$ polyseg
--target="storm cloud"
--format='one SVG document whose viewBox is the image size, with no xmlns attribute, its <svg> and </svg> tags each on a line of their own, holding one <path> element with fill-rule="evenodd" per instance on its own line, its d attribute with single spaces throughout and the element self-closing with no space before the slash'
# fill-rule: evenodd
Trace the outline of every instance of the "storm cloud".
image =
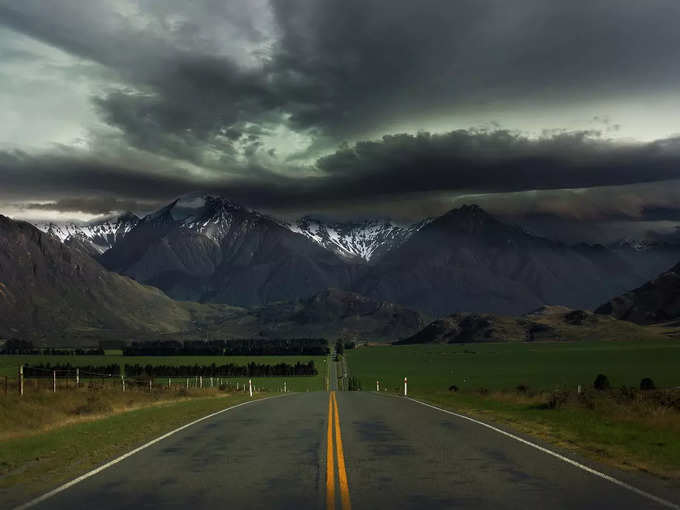
<svg viewBox="0 0 680 510">
<path fill-rule="evenodd" d="M 680 178 L 680 142 L 674 120 L 680 113 L 679 5 L 675 0 L 562 2 L 546 0 L 431 2 L 334 0 L 248 0 L 188 2 L 121 1 L 25 0 L 21 2 L 0 1 L 0 52 L 7 57 L 0 66 L 0 98 L 14 124 L 0 129 L 0 200 L 46 209 L 98 212 L 157 203 L 197 189 L 224 193 L 251 206 L 283 214 L 316 210 L 350 215 L 375 213 L 404 217 L 441 212 L 462 200 L 480 200 L 496 211 L 521 201 L 523 211 L 545 214 L 525 192 L 553 193 L 565 212 L 549 211 L 564 218 L 579 206 L 605 219 L 623 192 L 597 193 L 597 205 L 587 209 L 582 189 L 625 187 L 626 196 L 637 196 L 636 210 L 654 210 L 659 221 L 673 217 L 675 208 L 660 197 L 660 189 Z M 49 101 L 51 79 L 60 104 L 69 104 L 72 117 Z M 51 126 L 40 131 L 48 142 L 36 147 L 32 125 Z"/>
</svg>

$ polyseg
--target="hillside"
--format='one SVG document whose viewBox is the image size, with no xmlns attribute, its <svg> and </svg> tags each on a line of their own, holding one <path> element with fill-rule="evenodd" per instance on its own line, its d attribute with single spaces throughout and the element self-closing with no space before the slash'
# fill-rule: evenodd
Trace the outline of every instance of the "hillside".
<svg viewBox="0 0 680 510">
<path fill-rule="evenodd" d="M 680 263 L 642 286 L 614 298 L 597 308 L 596 313 L 610 316 L 639 324 L 650 324 L 664 322 L 680 318 Z"/>
<path fill-rule="evenodd" d="M 331 339 L 358 340 L 377 342 L 383 341 L 387 342 L 413 334 L 424 326 L 428 320 L 426 316 L 416 311 L 391 303 L 373 300 L 357 294 L 336 289 L 328 289 L 308 298 L 295 301 L 275 302 L 220 318 L 217 314 L 210 322 L 206 320 L 202 329 L 181 335 L 185 339 L 220 338 L 286 338 L 319 337 Z"/>
<path fill-rule="evenodd" d="M 544 307 L 532 313 L 517 317 L 491 314 L 459 313 L 434 321 L 416 334 L 396 343 L 403 344 L 438 343 L 520 342 L 543 341 L 623 340 L 656 339 L 663 338 L 661 332 L 630 324 L 626 322 L 580 310 L 573 310 L 560 306 Z"/>
<path fill-rule="evenodd" d="M 381 258 L 364 277 L 355 283 L 353 290 L 367 296 L 417 308 L 440 316 L 455 311 L 508 314 L 522 314 L 544 305 L 561 304 L 576 308 L 591 309 L 607 297 L 629 287 L 631 283 L 642 280 L 635 267 L 604 247 L 581 250 L 529 234 L 520 228 L 503 223 L 475 205 L 455 209 L 431 222 L 410 236 L 404 243 Z"/>
<path fill-rule="evenodd" d="M 159 290 L 139 284 L 129 278 L 107 271 L 90 257 L 61 243 L 57 238 L 40 231 L 28 223 L 14 221 L 0 215 L 0 337 L 20 336 L 40 339 L 48 334 L 51 342 L 62 338 L 73 340 L 78 337 L 119 332 L 164 332 L 177 331 L 188 325 L 191 319 L 189 310 L 169 298 Z"/>
<path fill-rule="evenodd" d="M 353 269 L 334 254 L 305 237 L 293 232 L 266 216 L 219 197 L 198 194 L 182 197 L 160 210 L 144 217 L 128 235 L 100 258 L 103 266 L 159 288 L 175 299 L 229 304 L 241 306 L 255 306 L 271 302 L 306 297 L 331 287 L 348 288 Z"/>
</svg>

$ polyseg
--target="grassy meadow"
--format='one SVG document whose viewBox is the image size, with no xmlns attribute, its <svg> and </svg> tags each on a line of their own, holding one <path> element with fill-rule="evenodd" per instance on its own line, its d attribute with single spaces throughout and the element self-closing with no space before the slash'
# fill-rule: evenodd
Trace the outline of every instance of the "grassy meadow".
<svg viewBox="0 0 680 510">
<path fill-rule="evenodd" d="M 377 380 L 381 381 L 381 389 L 394 393 L 403 393 L 403 377 L 408 377 L 409 396 L 510 428 L 588 457 L 626 469 L 641 470 L 665 477 L 680 480 L 680 342 L 674 340 L 649 341 L 441 345 L 366 347 L 346 352 L 350 375 L 358 378 L 363 390 L 375 390 Z M 607 375 L 612 387 L 608 392 L 593 389 L 594 378 L 600 373 Z M 638 391 L 640 380 L 649 376 L 660 390 L 655 391 Z M 582 393 L 577 392 L 577 385 L 582 385 Z"/>
<path fill-rule="evenodd" d="M 598 373 L 606 374 L 613 386 L 638 386 L 642 378 L 651 377 L 659 387 L 680 386 L 680 340 L 656 340 L 651 341 L 602 342 L 516 343 L 384 346 L 366 347 L 346 352 L 351 374 L 359 378 L 364 389 L 374 389 L 377 378 L 390 389 L 402 387 L 404 377 L 408 377 L 410 390 L 417 393 L 446 390 L 453 384 L 462 389 L 507 389 L 522 385 L 539 390 L 552 390 L 558 388 L 574 388 L 578 385 L 591 386 Z"/>
</svg>

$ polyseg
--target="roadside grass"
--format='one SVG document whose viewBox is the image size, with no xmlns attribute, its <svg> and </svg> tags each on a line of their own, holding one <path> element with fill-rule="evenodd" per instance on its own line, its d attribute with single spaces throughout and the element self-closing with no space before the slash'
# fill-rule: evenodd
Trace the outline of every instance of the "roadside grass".
<svg viewBox="0 0 680 510">
<path fill-rule="evenodd" d="M 174 401 L 160 400 L 143 402 L 146 407 L 119 412 L 106 410 L 107 415 L 96 412 L 86 420 L 61 426 L 44 431 L 37 427 L 32 434 L 0 439 L 0 507 L 12 507 L 94 468 L 99 465 L 175 428 L 211 413 L 251 399 L 247 394 L 229 394 L 221 392 L 214 392 L 207 396 L 188 398 Z M 97 402 L 121 404 L 117 395 L 105 397 L 99 394 Z M 21 412 L 37 425 L 40 419 L 34 410 L 26 409 Z M 3 425 L 13 419 L 6 414 L 10 406 L 4 406 L 1 419 Z M 44 410 L 45 406 L 38 401 L 26 406 Z M 72 401 L 61 406 L 64 410 L 77 403 Z M 262 398 L 268 394 L 260 393 L 253 398 Z M 20 426 L 15 424 L 13 428 L 15 433 Z"/>
<path fill-rule="evenodd" d="M 680 389 L 673 389 L 680 385 L 680 342 L 669 340 L 648 342 L 594 342 L 535 344 L 485 344 L 370 347 L 346 352 L 350 375 L 358 378 L 363 390 L 375 390 L 377 380 L 381 381 L 381 389 L 396 393 L 403 393 L 403 378 L 408 376 L 409 396 L 458 412 L 502 425 L 596 460 L 627 469 L 643 470 L 667 478 L 680 479 Z M 594 379 L 599 372 L 607 375 L 614 389 L 602 392 L 591 389 Z M 643 377 L 651 377 L 662 390 L 647 392 L 635 390 Z M 577 394 L 577 384 L 583 387 L 582 395 Z"/>
</svg>

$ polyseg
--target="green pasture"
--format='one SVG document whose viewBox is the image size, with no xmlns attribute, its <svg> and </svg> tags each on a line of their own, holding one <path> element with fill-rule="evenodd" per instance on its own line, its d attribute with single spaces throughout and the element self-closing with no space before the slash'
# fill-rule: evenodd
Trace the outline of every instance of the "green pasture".
<svg viewBox="0 0 680 510">
<path fill-rule="evenodd" d="M 654 341 L 533 343 L 517 343 L 390 346 L 364 347 L 346 352 L 350 374 L 359 378 L 363 389 L 375 389 L 376 379 L 392 391 L 402 387 L 404 377 L 408 377 L 410 391 L 415 394 L 446 389 L 454 384 L 461 389 L 510 389 L 522 384 L 540 390 L 591 385 L 597 374 L 602 373 L 608 376 L 612 386 L 638 386 L 642 378 L 651 377 L 659 388 L 680 386 L 680 340 L 654 340 Z"/>
</svg>

